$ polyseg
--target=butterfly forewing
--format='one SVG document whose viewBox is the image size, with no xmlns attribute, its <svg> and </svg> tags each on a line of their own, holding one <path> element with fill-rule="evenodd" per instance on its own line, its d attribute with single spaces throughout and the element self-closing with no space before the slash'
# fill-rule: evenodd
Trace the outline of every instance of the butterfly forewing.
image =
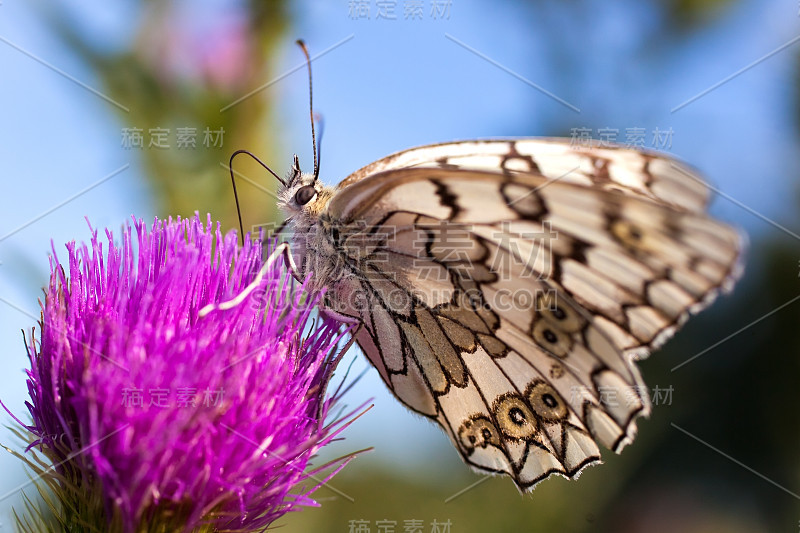
<svg viewBox="0 0 800 533">
<path fill-rule="evenodd" d="M 339 184 L 340 190 L 367 177 L 384 171 L 405 168 L 422 167 L 495 172 L 535 174 L 546 178 L 647 197 L 680 209 L 701 212 L 705 210 L 710 196 L 708 187 L 692 168 L 657 152 L 596 141 L 577 142 L 556 138 L 536 138 L 532 139 L 492 139 L 464 141 L 429 145 L 410 149 L 393 154 L 359 169 Z"/>
<path fill-rule="evenodd" d="M 726 288 L 734 277 L 741 244 L 737 232 L 703 213 L 709 191 L 689 168 L 654 154 L 623 148 L 573 147 L 563 140 L 474 141 L 427 146 L 395 154 L 364 168 L 342 182 L 319 218 L 317 235 L 333 244 L 331 257 L 317 257 L 317 286 L 326 286 L 325 307 L 362 323 L 356 339 L 393 393 L 410 408 L 440 423 L 466 462 L 481 471 L 507 473 L 523 489 L 554 473 L 572 477 L 600 458 L 597 442 L 617 452 L 635 437 L 635 417 L 650 412 L 648 397 L 634 361 L 670 336 L 688 315 L 706 305 L 720 288 Z M 322 246 L 310 246 L 305 254 L 321 254 Z"/>
</svg>

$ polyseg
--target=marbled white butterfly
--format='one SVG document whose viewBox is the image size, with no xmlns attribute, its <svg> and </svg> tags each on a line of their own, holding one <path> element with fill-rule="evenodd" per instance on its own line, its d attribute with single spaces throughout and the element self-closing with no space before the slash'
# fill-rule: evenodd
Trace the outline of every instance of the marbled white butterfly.
<svg viewBox="0 0 800 533">
<path fill-rule="evenodd" d="M 299 279 L 310 277 L 311 290 L 324 291 L 323 310 L 359 325 L 354 338 L 394 395 L 410 409 L 439 423 L 465 461 L 479 471 L 508 474 L 523 491 L 554 473 L 573 478 L 586 466 L 600 460 L 599 444 L 618 452 L 636 436 L 636 417 L 650 413 L 649 398 L 635 363 L 671 336 L 690 315 L 707 306 L 720 290 L 730 289 L 737 274 L 742 243 L 739 233 L 705 214 L 710 191 L 693 170 L 663 154 L 604 144 L 573 146 L 569 139 L 501 139 L 464 141 L 418 147 L 391 155 L 356 171 L 334 188 L 320 184 L 316 146 L 314 174 L 301 173 L 297 160 L 279 191 L 280 206 L 288 214 L 287 227 L 293 231 L 287 256 Z"/>
</svg>

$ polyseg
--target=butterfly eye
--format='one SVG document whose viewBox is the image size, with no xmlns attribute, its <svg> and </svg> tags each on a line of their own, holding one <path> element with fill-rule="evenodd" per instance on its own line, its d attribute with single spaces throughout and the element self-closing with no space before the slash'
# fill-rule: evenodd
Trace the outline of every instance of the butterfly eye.
<svg viewBox="0 0 800 533">
<path fill-rule="evenodd" d="M 302 187 L 298 189 L 295 195 L 295 202 L 299 205 L 305 205 L 309 202 L 315 197 L 317 193 L 315 188 L 311 185 L 307 185 Z"/>
</svg>

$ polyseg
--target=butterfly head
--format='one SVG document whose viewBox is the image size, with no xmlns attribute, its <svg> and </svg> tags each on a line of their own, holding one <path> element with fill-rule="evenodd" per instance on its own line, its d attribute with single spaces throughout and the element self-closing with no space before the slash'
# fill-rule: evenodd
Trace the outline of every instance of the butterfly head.
<svg viewBox="0 0 800 533">
<path fill-rule="evenodd" d="M 332 192 L 322 184 L 314 173 L 304 173 L 300 170 L 297 156 L 295 154 L 293 165 L 287 177 L 282 183 L 278 193 L 279 207 L 291 217 L 303 217 L 316 218 L 331 198 Z"/>
</svg>

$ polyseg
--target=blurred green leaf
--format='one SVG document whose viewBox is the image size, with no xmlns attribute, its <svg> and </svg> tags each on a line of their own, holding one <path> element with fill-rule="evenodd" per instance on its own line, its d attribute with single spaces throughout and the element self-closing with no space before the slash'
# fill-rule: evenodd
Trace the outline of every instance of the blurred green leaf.
<svg viewBox="0 0 800 533">
<path fill-rule="evenodd" d="M 734 6 L 737 2 L 734 0 L 660 0 L 666 10 L 673 26 L 677 29 L 683 30 L 710 23 L 720 16 L 724 15 L 726 11 Z"/>
<path fill-rule="evenodd" d="M 226 229 L 238 226 L 227 167 L 230 154 L 239 149 L 249 149 L 267 161 L 275 161 L 273 153 L 278 141 L 269 134 L 272 105 L 268 91 L 258 91 L 276 74 L 271 57 L 285 30 L 287 19 L 287 3 L 282 1 L 253 1 L 242 4 L 231 4 L 220 13 L 206 14 L 216 31 L 204 41 L 194 17 L 180 16 L 180 2 L 139 2 L 134 36 L 127 48 L 112 52 L 98 49 L 63 5 L 47 1 L 40 13 L 57 35 L 99 74 L 105 94 L 131 111 L 114 108 L 120 121 L 120 146 L 137 130 L 142 137 L 142 146 L 129 147 L 130 152 L 139 156 L 158 206 L 158 216 L 189 216 L 195 212 L 210 212 Z M 274 221 L 277 216 L 274 197 L 269 193 L 275 189 L 274 179 L 254 162 L 242 157 L 236 160 L 235 170 L 240 173 L 239 183 L 241 207 L 247 230 L 251 225 Z M 158 130 L 167 135 L 159 141 Z"/>
</svg>

